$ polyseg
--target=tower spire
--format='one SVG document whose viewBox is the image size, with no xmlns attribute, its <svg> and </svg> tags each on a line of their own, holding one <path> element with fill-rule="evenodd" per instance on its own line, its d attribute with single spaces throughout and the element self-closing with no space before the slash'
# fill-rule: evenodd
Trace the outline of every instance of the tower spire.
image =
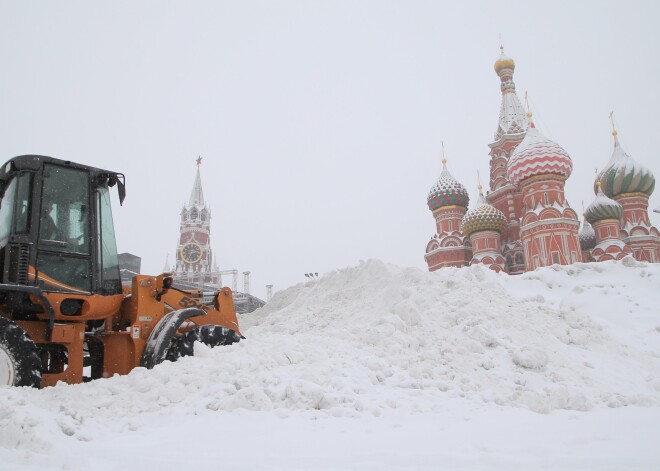
<svg viewBox="0 0 660 471">
<path fill-rule="evenodd" d="M 189 200 L 188 206 L 191 207 L 193 206 L 204 207 L 205 203 L 202 188 L 200 172 L 200 168 L 202 160 L 202 156 L 198 156 L 196 160 L 197 167 L 196 176 L 191 193 Z"/>
<path fill-rule="evenodd" d="M 618 136 L 618 132 L 616 129 L 616 128 L 613 116 L 613 111 L 611 111 L 609 115 L 611 121 L 612 129 L 612 135 L 615 141 L 617 140 Z"/>
<path fill-rule="evenodd" d="M 531 128 L 536 128 L 532 119 L 533 115 L 529 104 L 528 96 L 528 93 L 529 92 L 525 91 L 525 103 L 527 112 L 526 113 L 526 117 L 528 122 L 528 126 Z"/>
<path fill-rule="evenodd" d="M 445 157 L 444 144 L 443 140 L 442 142 L 441 140 L 442 158 L 442 160 L 441 160 L 444 170 L 446 167 L 446 165 L 447 161 Z"/>
<path fill-rule="evenodd" d="M 500 39 L 500 47 L 501 55 L 496 61 L 494 67 L 495 71 L 499 77 L 501 82 L 500 86 L 502 94 L 502 100 L 498 126 L 495 136 L 496 142 L 505 135 L 517 135 L 525 133 L 528 125 L 524 109 L 516 93 L 515 83 L 513 81 L 513 75 L 515 68 L 515 62 L 504 53 L 504 49 Z"/>
</svg>

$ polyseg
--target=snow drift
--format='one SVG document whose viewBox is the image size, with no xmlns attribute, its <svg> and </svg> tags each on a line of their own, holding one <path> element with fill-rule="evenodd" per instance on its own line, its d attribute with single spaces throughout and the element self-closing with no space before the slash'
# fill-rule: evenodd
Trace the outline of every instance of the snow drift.
<svg viewBox="0 0 660 471">
<path fill-rule="evenodd" d="M 392 410 L 414 413 L 444 412 L 458 400 L 479 408 L 527 408 L 544 414 L 558 409 L 582 411 L 630 405 L 660 407 L 660 319 L 656 313 L 660 300 L 660 267 L 626 259 L 621 262 L 549 267 L 512 278 L 477 266 L 460 269 L 445 269 L 432 273 L 370 260 L 277 293 L 266 307 L 239 319 L 247 339 L 231 346 L 212 349 L 196 344 L 196 356 L 164 363 L 149 371 L 139 368 L 128 375 L 72 386 L 61 384 L 41 391 L 22 388 L 0 388 L 0 447 L 44 453 L 63 440 L 91 441 L 109 434 L 136 431 L 172 416 L 189 416 L 236 410 L 267 411 L 283 418 L 293 414 L 311 417 L 375 417 Z"/>
</svg>

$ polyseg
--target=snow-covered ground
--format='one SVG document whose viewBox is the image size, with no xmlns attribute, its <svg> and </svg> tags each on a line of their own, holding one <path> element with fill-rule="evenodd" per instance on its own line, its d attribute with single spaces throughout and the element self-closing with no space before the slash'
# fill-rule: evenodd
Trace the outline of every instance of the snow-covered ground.
<svg viewBox="0 0 660 471">
<path fill-rule="evenodd" d="M 371 260 L 277 293 L 265 308 L 240 318 L 246 341 L 213 350 L 197 344 L 196 356 L 165 363 L 150 371 L 138 368 L 129 375 L 72 386 L 62 384 L 44 390 L 0 388 L 0 469 L 280 469 L 470 469 L 660 469 L 660 266 L 626 261 L 551 267 L 511 278 L 483 268 L 445 269 L 432 273 Z"/>
</svg>

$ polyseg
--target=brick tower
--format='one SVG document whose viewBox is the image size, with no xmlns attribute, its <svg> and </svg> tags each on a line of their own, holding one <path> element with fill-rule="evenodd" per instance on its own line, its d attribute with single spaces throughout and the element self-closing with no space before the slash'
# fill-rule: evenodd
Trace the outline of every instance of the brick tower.
<svg viewBox="0 0 660 471">
<path fill-rule="evenodd" d="M 429 271 L 433 271 L 443 267 L 462 267 L 468 265 L 472 255 L 469 243 L 469 239 L 464 236 L 460 229 L 460 223 L 467 210 L 469 202 L 469 196 L 466 188 L 452 176 L 446 166 L 446 161 L 443 157 L 442 163 L 443 167 L 440 176 L 429 192 L 427 199 L 428 208 L 432 211 L 436 225 L 436 233 L 427 244 L 425 258 Z"/>
<path fill-rule="evenodd" d="M 565 182 L 572 172 L 572 162 L 566 151 L 556 143 L 542 135 L 534 125 L 529 114 L 528 119 L 530 123 L 525 138 L 516 148 L 508 162 L 506 178 L 521 189 L 523 203 L 523 213 L 521 221 L 520 234 L 524 252 L 526 271 L 554 264 L 565 265 L 582 261 L 580 244 L 578 236 L 579 224 L 576 213 L 569 205 L 564 196 Z"/>
<path fill-rule="evenodd" d="M 466 213 L 462 221 L 462 229 L 465 235 L 469 237 L 472 245 L 473 256 L 470 265 L 481 263 L 485 265 L 497 272 L 506 271 L 507 267 L 505 258 L 502 254 L 501 239 L 501 234 L 507 226 L 507 220 L 504 214 L 486 201 L 483 194 L 481 185 L 479 185 L 479 197 L 476 206 Z"/>
<path fill-rule="evenodd" d="M 591 259 L 598 262 L 610 260 L 618 260 L 628 255 L 632 254 L 632 250 L 622 241 L 619 229 L 621 220 L 623 215 L 623 209 L 621 205 L 615 201 L 607 197 L 602 191 L 600 182 L 598 182 L 598 192 L 596 198 L 585 211 L 585 218 L 593 227 L 596 244 L 591 251 Z"/>
<path fill-rule="evenodd" d="M 621 147 L 616 129 L 613 130 L 614 148 L 612 156 L 606 167 L 600 172 L 594 185 L 595 192 L 598 193 L 598 183 L 602 183 L 602 191 L 607 197 L 612 198 L 624 208 L 620 226 L 622 240 L 631 248 L 635 259 L 655 263 L 660 262 L 660 231 L 650 223 L 648 212 L 648 203 L 655 186 L 655 179 L 651 171 L 631 158 Z"/>
<path fill-rule="evenodd" d="M 505 54 L 501 46 L 501 54 L 494 66 L 495 71 L 499 78 L 502 97 L 498 124 L 493 143 L 489 144 L 490 150 L 490 191 L 487 195 L 488 202 L 503 213 L 507 220 L 507 226 L 502 233 L 503 253 L 507 261 L 508 272 L 512 274 L 519 274 L 525 271 L 523 251 L 520 239 L 520 229 L 519 222 L 522 216 L 522 196 L 518 188 L 509 181 L 506 174 L 507 164 L 514 150 L 524 138 L 528 125 L 525 111 L 517 95 L 513 75 L 515 68 L 515 62 Z"/>
<path fill-rule="evenodd" d="M 200 172 L 201 158 L 200 156 L 197 160 L 197 169 L 195 179 L 189 200 L 183 207 L 181 211 L 179 240 L 177 245 L 175 269 L 173 274 L 176 281 L 185 282 L 201 286 L 205 285 L 214 286 L 220 283 L 217 268 L 213 267 L 213 256 L 210 241 L 210 226 L 211 212 L 204 199 Z"/>
</svg>

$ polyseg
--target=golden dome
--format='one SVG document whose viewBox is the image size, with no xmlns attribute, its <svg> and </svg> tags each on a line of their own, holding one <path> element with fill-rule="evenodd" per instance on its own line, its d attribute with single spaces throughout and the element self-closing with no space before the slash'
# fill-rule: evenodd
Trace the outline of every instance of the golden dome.
<svg viewBox="0 0 660 471">
<path fill-rule="evenodd" d="M 501 70 L 506 68 L 514 70 L 515 68 L 515 64 L 514 60 L 504 54 L 503 47 L 500 47 L 501 51 L 501 55 L 495 63 L 494 68 L 495 72 L 499 74 Z"/>
</svg>

